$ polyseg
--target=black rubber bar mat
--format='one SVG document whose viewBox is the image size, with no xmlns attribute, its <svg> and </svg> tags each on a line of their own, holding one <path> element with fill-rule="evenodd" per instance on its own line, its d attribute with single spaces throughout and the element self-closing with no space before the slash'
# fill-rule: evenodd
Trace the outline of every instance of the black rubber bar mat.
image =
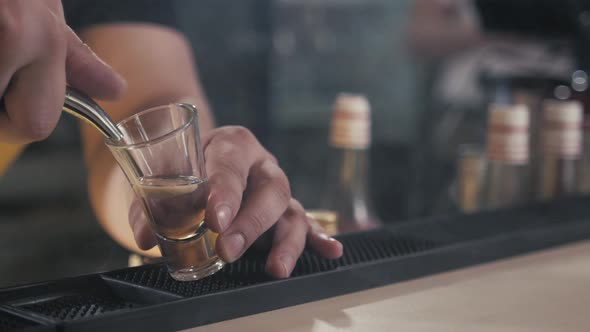
<svg viewBox="0 0 590 332">
<path fill-rule="evenodd" d="M 376 230 L 339 236 L 345 247 L 344 256 L 337 260 L 325 260 L 306 250 L 299 260 L 292 276 L 284 280 L 273 280 L 264 273 L 265 252 L 249 251 L 243 258 L 210 277 L 195 282 L 178 282 L 168 276 L 165 266 L 156 264 L 133 268 L 0 290 L 0 331 L 24 330 L 29 331 L 170 331 L 188 328 L 317 300 L 482 263 L 590 238 L 590 199 L 585 196 L 506 210 L 466 215 L 441 217 L 410 221 Z"/>
</svg>

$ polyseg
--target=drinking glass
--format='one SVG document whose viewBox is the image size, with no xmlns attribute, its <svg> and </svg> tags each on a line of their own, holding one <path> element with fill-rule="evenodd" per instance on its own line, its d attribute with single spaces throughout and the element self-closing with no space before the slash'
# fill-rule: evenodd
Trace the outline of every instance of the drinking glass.
<svg viewBox="0 0 590 332">
<path fill-rule="evenodd" d="M 161 252 L 170 274 L 174 279 L 182 281 L 196 280 L 210 275 L 220 270 L 225 265 L 215 252 L 216 234 L 209 229 L 205 222 L 205 212 L 209 193 L 208 184 L 198 126 L 198 113 L 194 105 L 178 103 L 161 106 L 142 111 L 118 123 L 117 127 L 123 133 L 123 138 L 117 141 L 106 138 L 105 142 L 125 174 L 137 197 L 141 202 L 151 227 L 154 232 Z"/>
</svg>

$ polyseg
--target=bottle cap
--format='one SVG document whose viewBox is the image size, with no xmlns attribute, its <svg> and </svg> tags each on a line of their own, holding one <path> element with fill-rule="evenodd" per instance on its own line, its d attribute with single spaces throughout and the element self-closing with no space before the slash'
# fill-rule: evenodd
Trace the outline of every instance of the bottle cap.
<svg viewBox="0 0 590 332">
<path fill-rule="evenodd" d="M 517 105 L 507 105 L 493 104 L 489 106 L 488 115 L 488 137 L 487 148 L 488 158 L 492 160 L 515 164 L 523 164 L 528 162 L 529 154 L 528 140 L 529 120 L 529 111 L 527 106 L 521 104 Z"/>
<path fill-rule="evenodd" d="M 315 220 L 325 231 L 328 236 L 333 236 L 338 234 L 338 216 L 336 212 L 329 210 L 321 210 L 306 210 L 306 215 L 307 217 Z"/>
<path fill-rule="evenodd" d="M 347 93 L 343 93 L 338 95 L 334 104 L 333 109 L 330 132 L 330 144 L 335 147 L 357 149 L 365 149 L 369 147 L 370 143 L 371 131 L 370 106 L 368 101 L 365 96 L 361 95 Z"/>
<path fill-rule="evenodd" d="M 543 101 L 544 116 L 545 122 L 553 122 L 557 124 L 564 125 L 573 125 L 577 128 L 581 123 L 583 119 L 583 108 L 581 103 L 577 101 L 548 100 L 547 100 Z"/>
<path fill-rule="evenodd" d="M 544 153 L 569 158 L 576 158 L 580 156 L 582 151 L 582 136 L 583 108 L 581 102 L 573 101 L 547 100 L 543 102 L 544 123 L 543 132 Z"/>
<path fill-rule="evenodd" d="M 494 129 L 499 129 L 499 127 L 504 127 L 514 129 L 524 129 L 528 130 L 529 122 L 529 114 L 528 107 L 523 104 L 508 105 L 500 104 L 493 104 L 489 106 L 489 116 L 490 126 Z"/>
</svg>

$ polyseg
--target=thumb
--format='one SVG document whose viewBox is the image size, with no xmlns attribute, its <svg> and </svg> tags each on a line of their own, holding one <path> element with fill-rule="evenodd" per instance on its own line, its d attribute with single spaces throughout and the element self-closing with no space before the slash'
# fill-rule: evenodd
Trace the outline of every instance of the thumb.
<svg viewBox="0 0 590 332">
<path fill-rule="evenodd" d="M 113 99 L 118 97 L 125 91 L 127 84 L 123 77 L 118 74 L 108 65 L 97 56 L 87 45 L 83 43 L 70 27 L 66 26 L 67 49 L 66 70 L 67 83 L 92 97 L 98 98 Z"/>
<path fill-rule="evenodd" d="M 141 204 L 138 199 L 134 199 L 134 200 L 130 207 L 128 216 L 129 222 L 131 228 L 136 242 L 139 248 L 143 250 L 147 250 L 152 248 L 157 244 L 155 236 L 149 225 L 149 222 L 144 212 Z"/>
</svg>

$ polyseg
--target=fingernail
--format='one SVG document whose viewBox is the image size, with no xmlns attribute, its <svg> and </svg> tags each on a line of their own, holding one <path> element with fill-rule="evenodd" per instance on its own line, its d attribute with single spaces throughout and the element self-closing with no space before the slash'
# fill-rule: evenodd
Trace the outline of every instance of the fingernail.
<svg viewBox="0 0 590 332">
<path fill-rule="evenodd" d="M 231 263 L 238 258 L 238 256 L 243 249 L 245 244 L 245 240 L 244 236 L 240 233 L 236 233 L 222 238 L 224 250 Z"/>
<path fill-rule="evenodd" d="M 230 224 L 231 220 L 230 221 L 231 215 L 231 211 L 229 207 L 225 205 L 220 205 L 216 207 L 216 209 L 217 221 L 222 232 L 228 228 Z"/>
<path fill-rule="evenodd" d="M 287 278 L 290 274 L 291 269 L 294 267 L 294 260 L 292 256 L 288 255 L 284 255 L 280 257 L 280 261 L 282 262 L 283 270 L 284 272 L 283 277 Z"/>
<path fill-rule="evenodd" d="M 318 237 L 324 240 L 331 241 L 336 241 L 335 239 L 329 236 L 325 233 L 316 233 Z"/>
</svg>

